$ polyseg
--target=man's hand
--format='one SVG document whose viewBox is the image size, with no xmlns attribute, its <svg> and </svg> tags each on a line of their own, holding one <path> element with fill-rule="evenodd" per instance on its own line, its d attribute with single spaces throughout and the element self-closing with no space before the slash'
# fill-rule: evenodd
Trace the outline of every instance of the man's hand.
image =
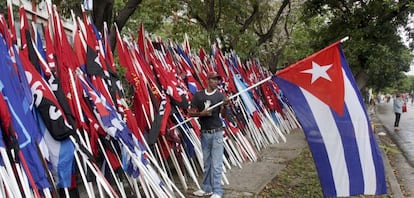
<svg viewBox="0 0 414 198">
<path fill-rule="evenodd" d="M 226 96 L 223 100 L 223 106 L 228 106 L 230 102 L 229 98 L 227 97 Z"/>
<path fill-rule="evenodd" d="M 199 112 L 199 116 L 201 117 L 206 116 L 211 116 L 212 115 L 212 111 L 210 110 L 204 109 L 203 111 Z"/>
</svg>

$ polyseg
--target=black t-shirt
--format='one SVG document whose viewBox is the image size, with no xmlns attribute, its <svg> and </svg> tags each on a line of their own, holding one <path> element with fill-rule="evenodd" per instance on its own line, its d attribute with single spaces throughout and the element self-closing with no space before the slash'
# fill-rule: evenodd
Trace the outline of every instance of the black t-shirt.
<svg viewBox="0 0 414 198">
<path fill-rule="evenodd" d="M 191 101 L 191 107 L 195 108 L 196 109 L 200 112 L 204 110 L 204 109 L 214 105 L 224 100 L 224 96 L 220 91 L 216 90 L 208 94 L 206 90 L 202 90 L 194 94 L 194 95 Z M 202 130 L 206 130 L 215 129 L 223 127 L 223 125 L 219 113 L 220 115 L 220 105 L 212 110 L 212 114 L 211 116 L 207 116 L 199 117 L 199 120 L 201 127 Z"/>
</svg>

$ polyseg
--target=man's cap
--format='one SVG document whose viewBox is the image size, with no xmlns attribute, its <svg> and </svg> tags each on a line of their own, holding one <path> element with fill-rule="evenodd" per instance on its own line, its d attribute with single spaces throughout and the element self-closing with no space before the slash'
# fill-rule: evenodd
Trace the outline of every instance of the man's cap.
<svg viewBox="0 0 414 198">
<path fill-rule="evenodd" d="M 221 79 L 221 78 L 220 74 L 219 76 L 217 72 L 209 72 L 207 76 L 208 79 L 212 79 L 216 78 L 217 79 Z"/>
</svg>

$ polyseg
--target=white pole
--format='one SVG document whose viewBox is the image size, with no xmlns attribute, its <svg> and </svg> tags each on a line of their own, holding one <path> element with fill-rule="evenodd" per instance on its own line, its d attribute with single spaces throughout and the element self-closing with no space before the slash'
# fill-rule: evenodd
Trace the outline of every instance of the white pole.
<svg viewBox="0 0 414 198">
<path fill-rule="evenodd" d="M 66 188 L 68 187 L 64 188 L 64 190 L 66 198 L 69 198 L 70 196 L 70 194 L 68 188 Z"/>
<path fill-rule="evenodd" d="M 106 153 L 102 143 L 100 139 L 98 139 L 98 142 L 99 146 L 101 149 L 105 159 L 108 167 L 120 192 L 122 197 L 126 197 L 126 194 L 124 190 L 121 185 L 120 180 L 116 175 L 112 166 L 110 163 L 109 159 Z"/>
<path fill-rule="evenodd" d="M 342 43 L 348 40 L 349 38 L 349 36 L 347 36 L 343 38 L 339 41 Z"/>
<path fill-rule="evenodd" d="M 185 178 L 179 164 L 176 156 L 174 152 L 171 148 L 168 148 L 168 144 L 166 140 L 165 136 L 162 136 L 162 139 L 166 147 L 167 147 L 170 154 L 171 159 L 174 166 L 177 172 L 177 174 L 184 190 L 185 192 L 188 188 L 188 186 L 185 180 Z"/>
<path fill-rule="evenodd" d="M 0 169 L 1 180 L 2 196 L 7 197 L 15 197 L 14 192 L 14 191 L 10 186 L 8 180 L 10 179 L 6 170 L 5 167 L 1 166 Z M 21 195 L 20 194 L 16 194 L 16 197 L 21 197 Z M 4 185 L 4 189 L 3 187 Z"/>
<path fill-rule="evenodd" d="M 266 78 L 247 88 L 233 95 L 228 98 L 229 100 L 235 97 L 256 87 L 271 79 L 273 77 L 271 76 L 270 76 Z M 192 119 L 194 119 L 197 117 L 190 117 L 190 118 L 181 122 L 176 125 L 175 125 L 168 130 L 171 130 L 177 128 L 179 126 L 184 124 L 188 122 Z M 208 108 L 207 110 L 211 110 L 219 106 L 224 102 L 222 101 Z"/>
<path fill-rule="evenodd" d="M 75 160 L 79 169 L 79 171 L 81 175 L 82 180 L 84 184 L 84 186 L 87 192 L 89 198 L 90 197 L 94 197 L 94 193 L 92 193 L 92 192 L 89 185 L 88 186 L 88 181 L 86 179 L 85 173 L 83 167 L 77 154 L 75 150 Z"/>
<path fill-rule="evenodd" d="M 201 189 L 197 179 L 194 171 L 189 161 L 185 152 L 181 152 L 181 154 L 185 167 L 186 167 L 189 174 L 192 179 L 196 185 L 198 189 Z M 182 145 L 179 146 L 181 146 L 181 150 L 184 151 L 184 149 Z"/>
<path fill-rule="evenodd" d="M 20 189 L 19 191 L 17 180 L 10 162 L 10 160 L 7 154 L 5 149 L 3 148 L 1 148 L 0 151 L 0 153 L 2 157 L 4 164 L 8 174 L 10 174 L 10 180 L 7 181 L 7 183 L 10 183 L 13 188 L 12 187 L 13 191 L 12 190 L 14 197 L 20 198 L 22 197 L 21 194 Z"/>
</svg>

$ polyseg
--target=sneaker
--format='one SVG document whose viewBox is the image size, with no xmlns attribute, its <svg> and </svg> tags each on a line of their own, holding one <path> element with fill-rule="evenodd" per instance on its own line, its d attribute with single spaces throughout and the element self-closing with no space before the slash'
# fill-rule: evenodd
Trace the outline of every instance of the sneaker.
<svg viewBox="0 0 414 198">
<path fill-rule="evenodd" d="M 394 131 L 399 131 L 401 129 L 398 127 L 393 128 L 396 130 Z"/>
<path fill-rule="evenodd" d="M 204 191 L 201 189 L 199 190 L 198 190 L 194 192 L 193 191 L 193 195 L 200 197 L 212 195 L 213 193 L 212 192 L 208 192 L 208 193 Z"/>
<path fill-rule="evenodd" d="M 221 198 L 221 196 L 217 194 L 213 194 L 210 198 Z"/>
</svg>

